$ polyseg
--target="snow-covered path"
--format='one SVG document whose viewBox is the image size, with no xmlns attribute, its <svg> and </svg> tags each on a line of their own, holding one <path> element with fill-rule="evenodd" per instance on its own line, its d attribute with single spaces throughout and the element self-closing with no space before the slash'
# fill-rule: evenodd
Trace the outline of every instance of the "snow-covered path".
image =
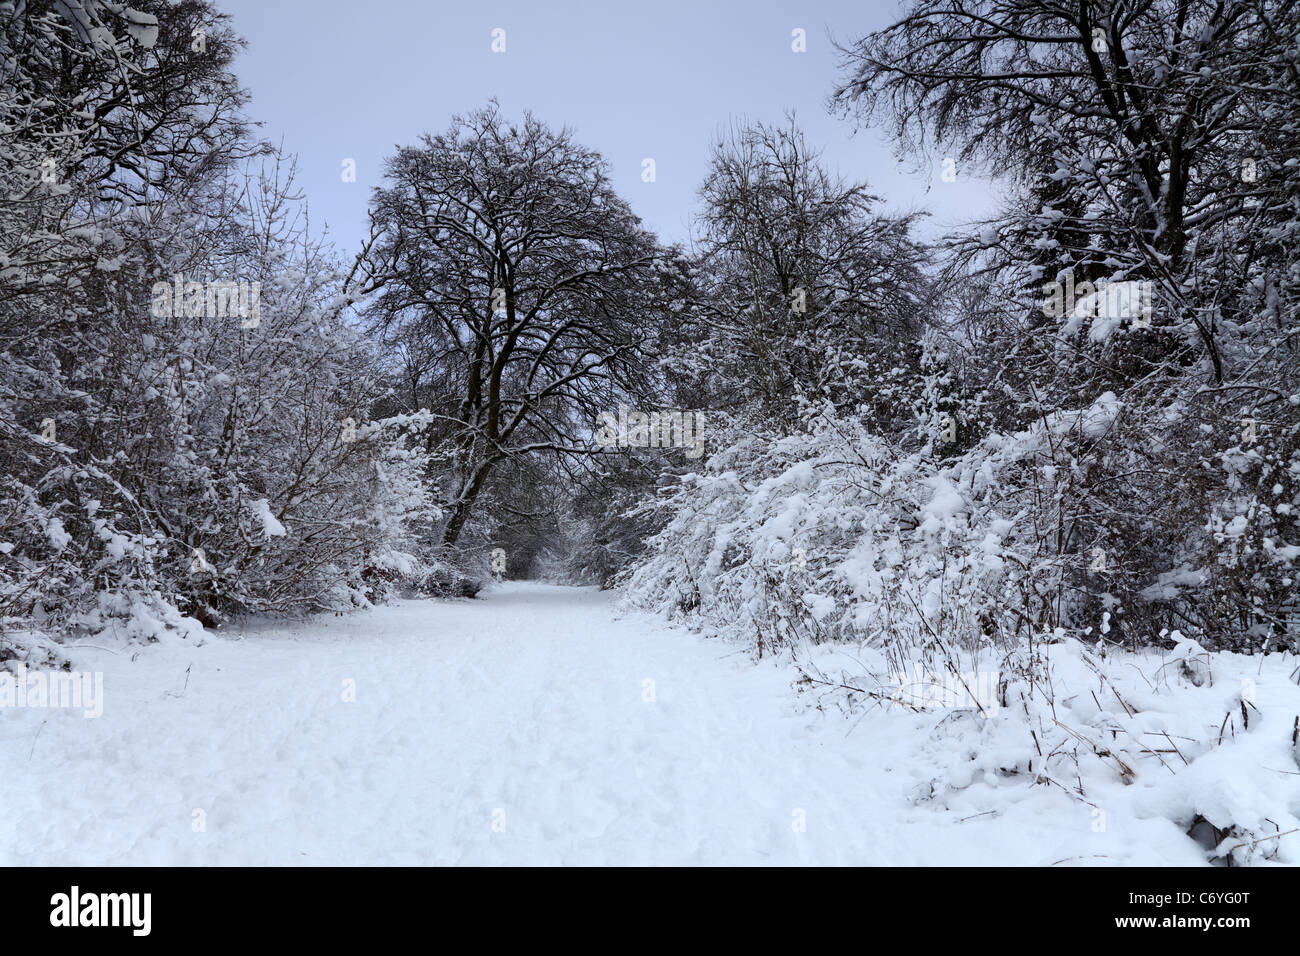
<svg viewBox="0 0 1300 956">
<path fill-rule="evenodd" d="M 734 648 L 635 618 L 615 619 L 609 596 L 585 589 L 515 583 L 469 602 L 406 601 L 364 613 L 211 638 L 198 648 L 183 641 L 120 651 L 78 647 L 79 667 L 104 671 L 105 714 L 94 720 L 66 710 L 9 710 L 0 715 L 0 864 L 710 864 L 1049 863 L 1076 855 L 1088 817 L 1039 798 L 972 820 L 907 801 L 919 778 L 896 762 L 897 746 L 814 711 L 797 713 L 788 668 L 767 662 L 756 666 Z M 1138 862 L 1198 862 L 1190 848 L 1139 856 Z"/>
</svg>

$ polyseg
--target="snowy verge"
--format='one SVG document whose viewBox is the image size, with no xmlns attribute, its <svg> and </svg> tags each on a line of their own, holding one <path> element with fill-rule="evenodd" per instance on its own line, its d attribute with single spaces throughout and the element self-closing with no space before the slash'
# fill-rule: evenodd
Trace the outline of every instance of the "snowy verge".
<svg viewBox="0 0 1300 956">
<path fill-rule="evenodd" d="M 909 797 L 959 814 L 1003 812 L 1009 804 L 1040 800 L 1045 790 L 1065 795 L 1094 832 L 1104 833 L 1115 819 L 1163 819 L 1172 824 L 1168 839 L 1196 841 L 1208 862 L 1218 865 L 1300 862 L 1300 665 L 1293 655 L 1246 656 L 1227 652 L 1207 653 L 1191 641 L 1179 640 L 1173 652 L 1132 652 L 1066 640 L 1037 648 L 1032 665 L 1010 672 L 956 674 L 894 669 L 880 648 L 822 645 L 797 652 L 802 696 L 811 707 L 845 712 L 860 734 L 899 736 L 915 741 L 908 762 L 923 771 Z"/>
</svg>

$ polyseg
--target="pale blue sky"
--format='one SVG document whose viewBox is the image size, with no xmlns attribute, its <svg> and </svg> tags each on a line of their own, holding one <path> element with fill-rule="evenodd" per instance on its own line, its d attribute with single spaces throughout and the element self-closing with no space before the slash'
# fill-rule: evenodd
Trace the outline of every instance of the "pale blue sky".
<svg viewBox="0 0 1300 956">
<path fill-rule="evenodd" d="M 481 105 L 495 94 L 509 116 L 529 109 L 549 124 L 575 127 L 580 141 L 602 153 L 611 165 L 615 184 L 650 228 L 667 241 L 685 241 L 713 138 L 731 118 L 780 121 L 785 108 L 795 109 L 811 143 L 824 148 L 827 163 L 851 178 L 864 180 L 895 209 L 927 208 L 932 214 L 928 235 L 988 211 L 992 189 L 959 168 L 956 182 L 942 182 L 939 158 L 917 171 L 918 157 L 897 161 L 885 134 L 829 115 L 824 103 L 837 77 L 837 56 L 830 39 L 849 40 L 893 21 L 898 6 L 875 0 L 749 0 L 622 2 L 448 2 L 301 0 L 216 0 L 249 43 L 235 69 L 253 96 L 249 113 L 264 123 L 263 134 L 299 156 L 299 173 L 315 225 L 328 222 L 331 238 L 345 251 L 355 251 L 365 234 L 365 208 L 385 156 L 425 132 L 444 130 L 452 115 Z M 341 162 L 356 159 L 357 183 L 341 182 Z M 492 53 L 492 30 L 506 30 L 506 53 Z M 641 181 L 642 159 L 656 160 L 656 182 Z M 792 52 L 792 30 L 806 30 L 806 53 Z"/>
</svg>

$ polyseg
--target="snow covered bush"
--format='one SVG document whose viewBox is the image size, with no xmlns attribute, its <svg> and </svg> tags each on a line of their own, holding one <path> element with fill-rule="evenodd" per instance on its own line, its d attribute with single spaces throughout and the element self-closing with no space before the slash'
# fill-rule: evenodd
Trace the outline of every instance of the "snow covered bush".
<svg viewBox="0 0 1300 956">
<path fill-rule="evenodd" d="M 985 645 L 1009 648 L 1058 629 L 1137 647 L 1160 642 L 1170 620 L 1195 624 L 1213 595 L 1231 588 L 1237 578 L 1215 572 L 1214 511 L 1198 512 L 1197 488 L 1190 480 L 1178 487 L 1182 510 L 1208 525 L 1200 538 L 1150 564 L 1139 563 L 1147 539 L 1163 531 L 1149 524 L 1152 511 L 1128 508 L 1129 502 L 1174 491 L 1136 467 L 1149 448 L 1148 433 L 1112 392 L 1083 409 L 1049 412 L 1019 431 L 989 435 L 956 457 L 940 457 L 941 439 L 907 451 L 867 432 L 859 422 L 826 414 L 814 420 L 811 431 L 781 438 L 752 436 L 711 457 L 705 473 L 686 476 L 671 495 L 655 504 L 671 515 L 646 561 L 630 578 L 630 599 L 665 609 L 677 607 L 746 628 L 756 647 L 785 645 L 799 633 L 819 641 L 852 635 L 920 647 L 936 641 L 971 651 Z M 1257 552 L 1289 576 L 1295 554 L 1265 532 Z M 1219 518 L 1220 540 L 1245 534 L 1247 521 L 1239 516 L 1233 525 Z M 1294 647 L 1295 633 L 1283 631 L 1279 647 Z M 1094 500 L 1121 491 L 1120 500 L 1094 505 Z M 1277 614 L 1277 605 L 1261 608 L 1261 620 Z"/>
<path fill-rule="evenodd" d="M 913 803 L 962 816 L 1000 814 L 1014 804 L 1031 802 L 1041 814 L 1048 806 L 1065 831 L 1095 835 L 1096 858 L 1106 858 L 1105 833 L 1145 826 L 1159 839 L 1195 841 L 1210 864 L 1230 866 L 1300 862 L 1300 799 L 1292 780 L 1300 765 L 1297 731 L 1300 697 L 1293 657 L 1276 653 L 1262 660 L 1228 652 L 1210 652 L 1174 631 L 1172 651 L 1130 650 L 1048 634 L 1045 642 L 1021 646 L 999 675 L 1000 694 L 992 706 L 951 706 L 950 700 L 920 701 L 900 691 L 897 673 L 881 648 L 858 644 L 821 645 L 802 656 L 804 698 L 813 706 L 849 710 L 861 733 L 888 734 L 911 753 Z"/>
</svg>

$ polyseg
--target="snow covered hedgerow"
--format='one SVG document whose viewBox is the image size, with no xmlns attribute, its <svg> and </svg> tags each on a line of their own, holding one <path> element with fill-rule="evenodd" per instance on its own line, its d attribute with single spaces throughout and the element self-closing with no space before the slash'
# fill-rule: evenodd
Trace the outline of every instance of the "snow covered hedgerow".
<svg viewBox="0 0 1300 956">
<path fill-rule="evenodd" d="M 1018 434 L 992 437 L 960 457 L 941 464 L 929 446 L 907 453 L 872 435 L 851 419 L 820 418 L 809 433 L 772 440 L 749 437 L 711 458 L 705 473 L 685 476 L 671 496 L 658 504 L 672 515 L 663 531 L 651 540 L 650 557 L 631 575 L 627 597 L 634 604 L 709 618 L 767 647 L 861 638 L 918 650 L 942 645 L 968 654 L 991 648 L 1008 648 L 1032 633 L 1061 624 L 1074 603 L 1065 583 L 1079 556 L 1056 547 L 1056 516 L 1034 507 L 1057 496 L 1062 469 L 1051 464 L 1064 448 L 1106 428 L 1116 411 L 1113 397 L 1079 413 L 1059 413 Z"/>
<path fill-rule="evenodd" d="M 1196 445 L 1196 425 L 1158 431 L 1148 413 L 1106 391 L 1085 407 L 1045 413 L 1021 430 L 989 434 L 963 453 L 939 459 L 934 442 L 913 450 L 871 434 L 856 420 L 823 414 L 809 432 L 785 438 L 747 437 L 711 458 L 704 473 L 688 475 L 656 505 L 669 517 L 630 580 L 629 600 L 640 605 L 710 618 L 762 647 L 863 636 L 919 648 L 941 641 L 965 649 L 1012 646 L 1043 630 L 1097 636 L 1134 647 L 1167 642 L 1160 634 L 1179 628 L 1214 649 L 1294 647 L 1294 607 L 1296 450 L 1261 441 L 1214 455 Z"/>
<path fill-rule="evenodd" d="M 63 282 L 40 284 L 0 310 L 0 329 L 12 331 L 10 351 L 0 370 L 0 455 L 6 478 L 0 486 L 0 614 L 23 619 L 53 635 L 110 629 L 136 640 L 186 633 L 241 612 L 294 612 L 363 606 L 423 571 L 409 544 L 416 525 L 435 516 L 424 477 L 424 457 L 409 446 L 429 423 L 409 417 L 367 421 L 369 410 L 387 389 L 371 346 L 343 320 L 334 298 L 339 280 L 323 251 L 304 236 L 278 165 L 272 173 L 213 179 L 156 206 L 161 226 L 126 215 L 98 225 L 94 233 L 118 251 L 111 270 L 95 276 L 103 257 L 87 253 L 85 236 L 64 239 L 65 252 L 82 257 Z M 214 275 L 258 284 L 260 292 L 254 319 L 174 303 L 159 309 L 157 288 Z M 24 316 L 37 306 L 58 318 L 44 336 L 22 334 Z"/>
<path fill-rule="evenodd" d="M 229 69 L 240 43 L 223 15 L 202 1 L 179 6 L 160 4 L 146 19 L 119 4 L 87 4 L 70 23 L 67 10 L 38 5 L 0 14 L 0 58 L 9 64 L 0 118 L 0 427 L 0 617 L 59 639 L 84 630 L 116 629 L 137 640 L 186 633 L 240 611 L 297 611 L 362 604 L 384 594 L 398 574 L 419 572 L 405 549 L 406 530 L 426 511 L 420 460 L 405 448 L 406 429 L 364 423 L 387 388 L 374 354 L 341 318 L 340 285 L 329 251 L 309 237 L 289 162 L 256 160 L 275 151 L 253 139 L 242 109 L 248 98 Z M 190 33 L 197 23 L 206 31 L 206 54 L 192 57 Z M 238 290 L 238 315 L 229 308 L 231 290 Z M 363 436 L 350 442 L 350 419 Z"/>
</svg>

